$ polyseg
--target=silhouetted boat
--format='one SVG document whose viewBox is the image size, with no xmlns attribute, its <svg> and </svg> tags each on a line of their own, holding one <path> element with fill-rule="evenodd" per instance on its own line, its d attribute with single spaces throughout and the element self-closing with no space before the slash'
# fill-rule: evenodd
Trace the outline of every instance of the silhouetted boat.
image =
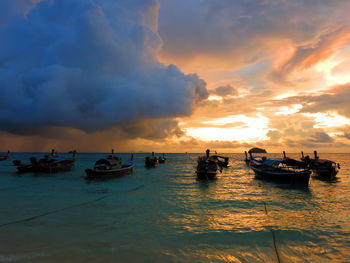
<svg viewBox="0 0 350 263">
<path fill-rule="evenodd" d="M 216 178 L 216 177 L 218 170 L 221 172 L 220 167 L 219 169 L 218 161 L 217 159 L 205 156 L 199 156 L 197 161 L 196 174 L 199 179 L 212 179 Z"/>
<path fill-rule="evenodd" d="M 307 169 L 303 166 L 303 163 L 290 158 L 284 159 L 262 159 L 261 161 L 253 160 L 249 161 L 249 166 L 254 172 L 257 178 L 281 183 L 298 184 L 308 185 L 309 180 L 311 171 Z"/>
<path fill-rule="evenodd" d="M 216 159 L 218 161 L 218 165 L 221 167 L 228 167 L 229 163 L 229 157 L 226 157 L 217 155 L 213 155 L 209 157 Z"/>
<path fill-rule="evenodd" d="M 163 156 L 159 156 L 158 158 L 158 162 L 161 163 L 165 163 L 167 159 L 166 160 L 164 153 Z"/>
<path fill-rule="evenodd" d="M 159 163 L 159 161 L 157 157 L 149 157 L 149 156 L 145 158 L 145 166 L 148 167 L 157 167 Z"/>
<path fill-rule="evenodd" d="M 30 163 L 28 164 L 22 164 L 20 160 L 14 160 L 13 163 L 17 167 L 17 171 L 20 173 L 33 172 L 38 173 L 42 172 L 43 173 L 55 173 L 60 172 L 67 171 L 71 170 L 74 165 L 75 161 L 75 155 L 74 153 L 72 158 L 62 158 L 58 156 L 56 152 L 53 149 L 50 155 L 46 155 L 45 157 L 38 160 L 35 156 L 30 158 Z"/>
<path fill-rule="evenodd" d="M 88 179 L 89 178 L 93 178 L 97 179 L 99 178 L 103 179 L 110 178 L 130 173 L 132 172 L 134 167 L 134 163 L 130 162 L 123 164 L 119 160 L 111 158 L 109 159 L 99 159 L 95 164 L 93 169 L 86 169 L 85 171 Z"/>
<path fill-rule="evenodd" d="M 301 160 L 305 163 L 305 166 L 308 166 L 316 176 L 325 179 L 334 179 L 336 176 L 340 167 L 339 163 L 337 163 L 333 161 L 325 159 L 320 159 L 318 155 L 317 156 L 317 151 L 314 151 L 314 159 L 312 159 L 308 156 L 304 156 L 303 151 Z"/>
<path fill-rule="evenodd" d="M 28 164 L 21 164 L 23 163 L 19 160 L 14 160 L 13 163 L 17 168 L 17 171 L 20 173 L 32 172 L 36 172 L 36 167 L 37 159 L 35 157 L 31 157 L 30 159 L 30 163 Z"/>
<path fill-rule="evenodd" d="M 37 165 L 38 172 L 49 173 L 54 173 L 66 171 L 70 171 L 74 165 L 75 163 L 75 158 L 67 158 L 63 159 L 56 157 L 58 158 L 48 158 L 40 159 Z"/>
<path fill-rule="evenodd" d="M 159 159 L 156 157 L 155 156 L 154 152 L 152 152 L 152 156 L 151 157 L 149 156 L 145 157 L 145 166 L 149 168 L 153 167 L 157 167 L 159 163 Z"/>
</svg>

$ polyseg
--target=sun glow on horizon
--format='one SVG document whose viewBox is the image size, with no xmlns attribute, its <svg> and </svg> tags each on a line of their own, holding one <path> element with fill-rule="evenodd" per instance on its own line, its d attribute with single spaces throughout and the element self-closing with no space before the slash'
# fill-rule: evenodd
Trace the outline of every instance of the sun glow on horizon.
<svg viewBox="0 0 350 263">
<path fill-rule="evenodd" d="M 185 128 L 187 135 L 194 137 L 194 138 L 206 141 L 238 141 L 253 142 L 268 139 L 266 135 L 268 131 L 268 118 L 260 116 L 254 117 L 249 117 L 242 115 L 232 115 L 226 117 L 213 120 L 209 121 L 202 122 L 202 124 L 210 124 L 214 126 L 210 127 L 193 127 Z M 233 127 L 219 127 L 231 124 L 235 124 L 236 122 L 241 124 Z"/>
</svg>

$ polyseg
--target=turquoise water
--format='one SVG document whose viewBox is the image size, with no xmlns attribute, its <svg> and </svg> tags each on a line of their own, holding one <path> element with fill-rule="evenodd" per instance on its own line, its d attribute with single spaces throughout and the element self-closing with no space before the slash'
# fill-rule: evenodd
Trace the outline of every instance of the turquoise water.
<svg viewBox="0 0 350 263">
<path fill-rule="evenodd" d="M 350 262 L 350 165 L 350 154 L 321 154 L 321 158 L 329 158 L 342 164 L 337 182 L 327 182 L 312 178 L 308 188 L 293 188 L 254 179 L 254 174 L 242 163 L 243 154 L 230 154 L 230 166 L 213 181 L 197 181 L 194 172 L 197 154 L 167 154 L 168 162 L 156 168 L 145 168 L 143 161 L 146 154 L 135 154 L 136 167 L 132 174 L 106 181 L 88 181 L 83 177 L 85 169 L 93 166 L 94 161 L 106 154 L 79 154 L 75 168 L 70 172 L 54 174 L 28 174 L 18 175 L 11 163 L 15 158 L 25 160 L 34 154 L 12 154 L 12 159 L 0 163 L 0 262 L 190 262 L 279 262 Z M 129 155 L 121 154 L 125 161 L 129 160 Z"/>
</svg>

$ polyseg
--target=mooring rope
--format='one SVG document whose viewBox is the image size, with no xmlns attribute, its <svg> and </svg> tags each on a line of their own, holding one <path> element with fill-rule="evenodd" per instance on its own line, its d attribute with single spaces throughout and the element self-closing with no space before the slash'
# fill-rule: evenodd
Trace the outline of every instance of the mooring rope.
<svg viewBox="0 0 350 263">
<path fill-rule="evenodd" d="M 274 247 L 277 258 L 278 263 L 282 263 L 278 250 L 277 245 L 275 234 L 273 229 L 270 229 L 272 236 Z M 264 203 L 265 213 L 267 216 L 268 214 L 266 202 L 262 202 Z"/>
<path fill-rule="evenodd" d="M 66 207 L 54 210 L 44 213 L 34 216 L 20 220 L 13 221 L 1 224 L 0 223 L 0 227 L 3 227 L 9 225 L 26 222 L 31 221 L 40 217 L 41 217 L 56 213 L 69 209 L 77 207 L 85 206 L 86 205 L 102 200 L 108 197 L 112 196 L 112 194 L 109 194 L 93 200 L 81 203 Z M 130 192 L 137 191 L 145 186 L 146 185 L 140 185 L 132 189 L 131 189 L 124 192 Z"/>
<path fill-rule="evenodd" d="M 3 227 L 9 225 L 27 222 L 38 218 L 41 217 L 56 213 L 69 209 L 82 206 L 96 202 L 104 199 L 110 196 L 111 195 L 105 195 L 105 196 L 89 201 L 66 207 L 50 211 L 34 216 L 20 220 L 8 222 L 6 223 L 0 224 L 0 227 Z"/>
</svg>

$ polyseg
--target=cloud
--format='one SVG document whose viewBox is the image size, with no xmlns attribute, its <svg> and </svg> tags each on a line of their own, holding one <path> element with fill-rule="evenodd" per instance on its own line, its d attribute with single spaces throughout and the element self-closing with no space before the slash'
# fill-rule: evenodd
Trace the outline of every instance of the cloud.
<svg viewBox="0 0 350 263">
<path fill-rule="evenodd" d="M 39 127 L 24 128 L 22 132 L 16 132 L 16 133 L 0 131 L 0 143 L 4 149 L 11 149 L 11 151 L 47 151 L 52 148 L 54 148 L 61 152 L 68 151 L 75 148 L 80 152 L 89 151 L 108 152 L 112 146 L 115 150 L 127 152 L 131 150 L 138 151 L 145 150 L 144 145 L 151 148 L 153 143 L 164 144 L 170 138 L 177 138 L 184 135 L 183 131 L 178 126 L 177 120 L 159 119 L 157 120 L 143 120 L 136 123 L 126 123 L 120 126 L 116 126 L 106 130 L 91 132 L 86 132 L 76 128 L 52 126 L 43 128 Z M 139 144 L 133 142 L 138 142 L 142 138 L 144 144 Z"/>
<path fill-rule="evenodd" d="M 5 26 L 14 21 L 17 20 L 25 18 L 26 15 L 30 9 L 34 7 L 36 2 L 37 3 L 41 1 L 42 0 L 14 0 L 10 1 L 1 1 L 0 4 L 0 29 Z"/>
<path fill-rule="evenodd" d="M 193 74 L 185 75 L 175 65 L 164 66 L 159 63 L 156 56 L 162 44 L 157 28 L 159 2 L 155 0 L 115 1 L 110 0 L 74 1 L 65 0 L 55 1 L 45 0 L 39 3 L 24 1 L 3 0 L 1 6 L 14 9 L 19 12 L 9 12 L 13 16 L 26 13 L 14 22 L 10 17 L 0 30 L 0 81 L 2 88 L 0 95 L 0 129 L 19 134 L 31 129 L 46 128 L 50 126 L 74 128 L 92 132 L 132 123 L 139 123 L 144 120 L 172 118 L 191 115 L 196 104 L 208 96 L 205 82 Z M 27 5 L 16 5 L 23 2 Z"/>
<path fill-rule="evenodd" d="M 347 85 L 342 85 L 334 87 L 326 92 L 328 93 L 317 96 L 313 96 L 305 97 L 304 99 L 308 104 L 303 108 L 302 112 L 316 112 L 331 111 L 335 111 L 344 116 L 350 117 L 350 104 L 348 103 L 348 99 L 350 96 L 350 84 L 345 84 Z"/>
<path fill-rule="evenodd" d="M 272 141 L 279 141 L 281 139 L 282 135 L 282 133 L 278 131 L 270 130 L 267 134 L 267 135 L 270 139 Z"/>
<path fill-rule="evenodd" d="M 236 96 L 238 95 L 238 93 L 237 89 L 236 89 L 230 85 L 226 85 L 224 86 L 220 86 L 215 89 L 214 94 L 221 96 L 223 96 L 223 97 L 227 95 Z"/>
<path fill-rule="evenodd" d="M 311 136 L 311 140 L 309 141 L 316 143 L 328 143 L 333 141 L 333 140 L 327 133 L 323 132 L 317 132 Z"/>
<path fill-rule="evenodd" d="M 246 65 L 254 64 L 267 58 L 278 54 L 282 56 L 288 55 L 294 48 L 303 47 L 311 47 L 319 42 L 320 37 L 340 29 L 343 26 L 349 26 L 347 10 L 350 6 L 350 2 L 338 0 L 330 2 L 326 0 L 296 1 L 274 0 L 238 0 L 234 1 L 228 0 L 215 1 L 207 0 L 161 0 L 160 32 L 164 42 L 163 56 L 171 59 L 182 65 L 191 64 L 199 68 L 203 61 L 207 62 L 207 67 L 221 68 L 224 66 L 237 68 Z"/>
<path fill-rule="evenodd" d="M 321 62 L 328 59 L 338 51 L 349 43 L 350 41 L 349 25 L 345 25 L 339 29 L 320 35 L 319 39 L 311 45 L 309 44 L 301 45 L 295 48 L 289 59 L 284 63 L 275 67 L 273 71 L 270 75 L 270 79 L 275 81 L 284 82 L 288 80 L 288 78 L 295 79 L 295 76 L 291 73 L 297 72 L 301 72 L 304 70 L 311 68 Z"/>
</svg>

